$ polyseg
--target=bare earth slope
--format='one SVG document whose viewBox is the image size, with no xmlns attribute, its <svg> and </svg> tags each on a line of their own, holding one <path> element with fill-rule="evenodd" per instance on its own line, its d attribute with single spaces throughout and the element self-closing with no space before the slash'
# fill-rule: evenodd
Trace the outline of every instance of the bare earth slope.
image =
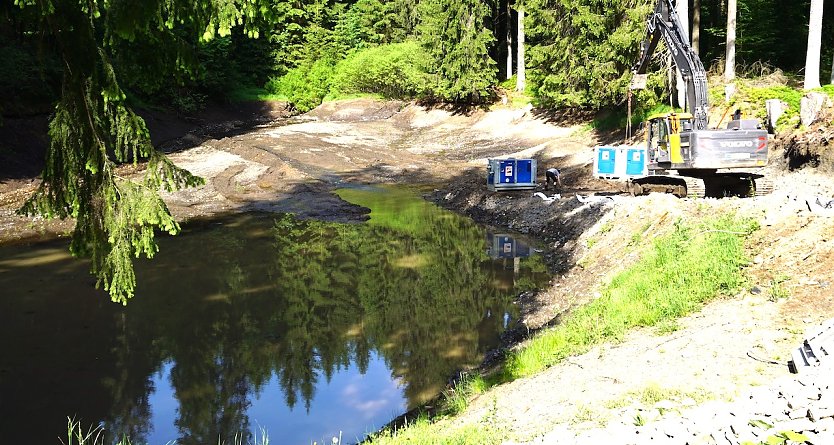
<svg viewBox="0 0 834 445">
<path fill-rule="evenodd" d="M 786 361 L 803 336 L 805 329 L 834 316 L 834 219 L 810 212 L 805 197 L 834 195 L 834 180 L 809 168 L 788 172 L 777 149 L 768 174 L 776 179 L 775 192 L 768 197 L 691 200 L 662 195 L 579 201 L 575 195 L 617 190 L 619 185 L 591 179 L 591 150 L 597 136 L 579 126 L 561 126 L 537 117 L 528 109 L 500 109 L 459 114 L 452 110 L 428 109 L 411 104 L 360 99 L 326 104 L 303 117 L 274 120 L 275 114 L 241 131 L 219 138 L 207 137 L 206 127 L 198 125 L 183 137 L 165 142 L 173 161 L 206 179 L 206 186 L 165 195 L 166 202 L 180 220 L 233 211 L 256 210 L 296 212 L 301 216 L 340 221 L 361 220 L 365 212 L 329 193 L 347 182 L 431 184 L 435 189 L 430 198 L 440 204 L 488 223 L 531 234 L 547 242 L 546 258 L 557 275 L 549 289 L 520 299 L 527 327 L 540 328 L 571 307 L 593 299 L 600 286 L 639 256 L 633 239 L 645 244 L 680 218 L 731 211 L 756 218 L 762 223 L 751 244 L 748 286 L 743 292 L 716 300 L 698 313 L 680 321 L 677 331 L 664 334 L 648 329 L 633 332 L 621 343 L 603 345 L 530 378 L 503 385 L 479 397 L 461 417 L 449 423 L 495 421 L 514 442 L 543 441 L 591 432 L 617 419 L 654 419 L 658 400 L 668 399 L 662 410 L 681 409 L 716 399 L 725 401 L 787 373 Z M 485 191 L 483 171 L 488 157 L 509 156 L 538 158 L 540 173 L 548 166 L 559 166 L 566 184 L 561 199 L 548 203 L 526 192 L 495 194 Z M 68 232 L 72 223 L 45 221 L 15 216 L 14 211 L 37 184 L 36 178 L 0 176 L 0 240 L 11 242 Z"/>
</svg>

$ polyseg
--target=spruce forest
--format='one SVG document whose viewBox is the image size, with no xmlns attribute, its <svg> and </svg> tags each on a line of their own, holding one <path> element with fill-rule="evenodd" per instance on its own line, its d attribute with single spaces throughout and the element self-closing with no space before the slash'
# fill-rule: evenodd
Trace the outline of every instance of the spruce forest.
<svg viewBox="0 0 834 445">
<path fill-rule="evenodd" d="M 288 100 L 297 112 L 304 112 L 331 98 L 364 95 L 467 107 L 488 105 L 518 93 L 543 110 L 624 110 L 628 86 L 654 0 L 362 0 L 350 1 L 320 0 L 130 1 L 16 0 L 0 5 L 3 23 L 0 33 L 0 107 L 5 117 L 50 112 L 49 145 L 41 186 L 20 211 L 25 214 L 76 219 L 72 253 L 91 258 L 94 275 L 115 301 L 125 303 L 134 292 L 133 258 L 155 254 L 154 231 L 178 232 L 179 228 L 157 191 L 197 185 L 202 180 L 175 166 L 151 145 L 146 124 L 134 111 L 139 108 L 166 107 L 188 114 L 208 104 L 251 99 Z M 724 71 L 729 3 L 737 4 L 735 70 L 741 78 L 780 71 L 800 85 L 805 72 L 811 0 L 691 0 L 688 5 L 691 40 L 706 68 L 716 75 Z M 648 89 L 638 92 L 638 105 L 647 110 L 669 98 L 668 50 L 657 50 Z M 829 84 L 834 57 L 834 0 L 813 0 L 823 4 L 820 79 Z M 147 163 L 143 181 L 123 179 L 114 170 L 123 163 Z"/>
</svg>

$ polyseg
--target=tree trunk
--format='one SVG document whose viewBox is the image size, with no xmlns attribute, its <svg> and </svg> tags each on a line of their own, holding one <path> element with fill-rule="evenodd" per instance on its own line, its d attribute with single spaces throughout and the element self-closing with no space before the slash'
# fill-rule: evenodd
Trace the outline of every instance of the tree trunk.
<svg viewBox="0 0 834 445">
<path fill-rule="evenodd" d="M 806 55 L 805 72 L 804 89 L 811 89 L 820 87 L 819 73 L 820 69 L 820 59 L 823 11 L 823 0 L 812 0 L 811 2 L 807 51 Z"/>
<path fill-rule="evenodd" d="M 692 17 L 692 30 L 691 32 L 692 48 L 695 54 L 699 54 L 700 39 L 701 5 L 701 0 L 693 0 Z"/>
<path fill-rule="evenodd" d="M 507 25 L 506 40 L 506 48 L 507 52 L 506 63 L 506 75 L 505 80 L 511 78 L 513 70 L 512 69 L 513 62 L 512 49 L 512 29 L 511 25 L 512 21 L 512 12 L 510 7 L 510 3 L 511 2 L 507 1 L 507 7 L 506 11 L 507 17 L 506 21 Z"/>
<path fill-rule="evenodd" d="M 518 9 L 518 28 L 517 45 L 518 49 L 517 60 L 517 80 L 516 91 L 524 91 L 526 87 L 525 70 L 525 61 L 524 63 L 525 50 L 524 46 L 525 42 L 524 21 L 524 13 L 523 9 Z"/>
<path fill-rule="evenodd" d="M 777 126 L 777 122 L 787 109 L 789 105 L 785 102 L 779 99 L 769 99 L 765 101 L 766 109 L 766 125 L 769 133 L 774 134 Z"/>
<path fill-rule="evenodd" d="M 800 115 L 801 123 L 806 127 L 815 122 L 819 116 L 822 109 L 831 105 L 830 100 L 827 94 L 818 92 L 807 92 L 800 101 Z"/>
<path fill-rule="evenodd" d="M 726 82 L 732 82 L 735 78 L 735 54 L 736 30 L 737 0 L 728 0 L 727 7 L 727 22 L 726 45 L 726 53 L 724 78 Z"/>
<path fill-rule="evenodd" d="M 682 28 L 682 35 L 689 37 L 689 15 L 688 0 L 679 0 L 676 6 L 677 12 Z M 676 78 L 677 102 L 678 107 L 685 109 L 686 107 L 687 91 L 687 87 L 682 76 L 679 68 L 675 68 Z"/>
</svg>

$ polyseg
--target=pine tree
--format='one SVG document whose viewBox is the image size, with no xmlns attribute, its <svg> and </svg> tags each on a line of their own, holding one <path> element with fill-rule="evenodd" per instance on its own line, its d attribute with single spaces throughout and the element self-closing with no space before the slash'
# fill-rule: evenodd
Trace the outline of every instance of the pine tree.
<svg viewBox="0 0 834 445">
<path fill-rule="evenodd" d="M 597 107 L 622 102 L 631 76 L 630 68 L 637 60 L 641 41 L 645 36 L 645 23 L 653 2 L 648 0 L 530 0 L 525 3 L 529 16 L 527 34 L 529 79 L 533 90 L 543 105 L 554 106 Z"/>
<path fill-rule="evenodd" d="M 495 38 L 484 24 L 490 9 L 480 0 L 424 0 L 419 5 L 421 22 L 418 26 L 418 32 L 421 42 L 431 56 L 426 70 L 435 77 L 435 91 L 444 99 L 458 103 L 482 103 L 492 98 L 491 87 L 497 82 L 497 67 L 495 61 L 491 59 L 488 52 Z"/>
<path fill-rule="evenodd" d="M 344 15 L 345 4 L 330 0 L 293 0 L 289 1 L 269 2 L 266 8 L 268 16 L 267 22 L 272 28 L 269 39 L 274 48 L 274 58 L 278 74 L 283 75 L 292 68 L 304 65 L 311 65 L 321 57 L 333 58 L 335 54 L 341 54 L 345 48 L 339 48 L 336 44 L 335 29 L 340 15 Z"/>
<path fill-rule="evenodd" d="M 158 249 L 154 241 L 155 229 L 177 234 L 179 227 L 159 195 L 160 189 L 171 190 L 200 184 L 202 180 L 177 167 L 152 146 L 145 122 L 127 106 L 110 50 L 121 42 L 142 39 L 166 41 L 163 37 L 177 32 L 197 41 L 225 35 L 246 16 L 257 15 L 261 9 L 257 2 L 231 1 L 221 5 L 208 1 L 202 2 L 103 0 L 78 3 L 68 0 L 14 0 L 21 18 L 26 20 L 29 28 L 38 30 L 52 43 L 64 66 L 61 96 L 56 105 L 49 126 L 49 144 L 41 185 L 19 211 L 24 214 L 63 218 L 75 218 L 76 222 L 70 249 L 74 255 L 90 257 L 92 272 L 114 301 L 124 304 L 133 296 L 136 284 L 132 260 L 141 255 L 152 257 Z M 137 181 L 119 175 L 120 164 L 146 162 L 143 178 Z M 168 54 L 179 62 L 183 46 L 159 47 L 158 55 Z M 258 32 L 254 29 L 247 29 L 251 36 Z"/>
</svg>

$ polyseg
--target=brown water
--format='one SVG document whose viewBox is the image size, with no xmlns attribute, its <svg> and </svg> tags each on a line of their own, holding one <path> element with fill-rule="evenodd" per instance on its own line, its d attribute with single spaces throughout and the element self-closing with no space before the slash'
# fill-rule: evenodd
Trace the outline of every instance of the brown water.
<svg viewBox="0 0 834 445">
<path fill-rule="evenodd" d="M 69 257 L 65 240 L 28 246 L 0 247 L 0 431 L 3 443 L 57 444 L 65 434 L 68 415 L 88 426 L 101 425 L 108 433 L 106 443 L 126 434 L 133 444 L 215 444 L 263 430 L 274 444 L 308 444 L 342 434 L 344 443 L 355 441 L 407 410 L 437 396 L 454 371 L 477 364 L 517 317 L 511 301 L 518 293 L 543 286 L 549 278 L 542 262 L 522 240 L 495 236 L 469 220 L 436 208 L 406 190 L 345 190 L 342 197 L 372 209 L 371 220 L 362 224 L 339 224 L 297 220 L 288 215 L 245 214 L 191 224 L 178 237 L 161 237 L 158 257 L 137 263 L 138 295 L 125 307 L 111 303 L 103 292 L 94 290 L 87 263 Z"/>
</svg>

